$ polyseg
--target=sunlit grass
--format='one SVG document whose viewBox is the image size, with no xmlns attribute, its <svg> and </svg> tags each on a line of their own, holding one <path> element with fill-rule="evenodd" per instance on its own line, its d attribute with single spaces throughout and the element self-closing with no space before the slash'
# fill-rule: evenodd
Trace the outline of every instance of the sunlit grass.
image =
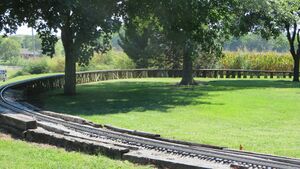
<svg viewBox="0 0 300 169">
<path fill-rule="evenodd" d="M 101 124 L 110 124 L 121 127 L 138 130 L 162 134 L 165 137 L 202 143 L 223 146 L 238 149 L 241 144 L 247 150 L 286 156 L 296 157 L 300 157 L 300 103 L 300 85 L 289 81 L 275 80 L 225 80 L 199 79 L 205 83 L 195 87 L 179 87 L 175 85 L 180 79 L 134 79 L 128 80 L 109 81 L 78 86 L 78 95 L 71 97 L 61 96 L 62 90 L 56 90 L 48 93 L 42 96 L 44 102 L 38 103 L 46 108 L 46 109 L 80 116 Z"/>
<path fill-rule="evenodd" d="M 3 139 L 0 134 L 0 168 L 7 169 L 41 169 L 39 168 L 48 169 L 66 169 L 76 168 L 81 169 L 91 168 L 100 169 L 105 169 L 109 168 L 116 169 L 146 168 L 151 168 L 149 167 L 144 167 L 135 165 L 128 162 L 113 160 L 103 156 L 92 156 L 84 154 L 71 152 L 67 152 L 62 149 L 58 149 L 53 147 L 42 147 L 39 145 L 34 145 L 20 141 L 18 141 L 11 139 Z M 52 74 L 42 74 L 40 75 L 31 75 L 21 76 L 14 78 L 10 79 L 5 82 L 1 82 L 0 85 L 4 85 L 5 84 L 28 79 L 50 75 Z"/>
<path fill-rule="evenodd" d="M 46 74 L 39 74 L 27 75 L 19 76 L 12 78 L 10 78 L 4 82 L 2 81 L 0 81 L 0 86 L 3 85 L 11 83 L 20 81 L 34 78 L 42 77 L 52 75 L 58 74 L 56 73 L 48 73 Z"/>
<path fill-rule="evenodd" d="M 34 145 L 20 141 L 16 141 L 3 139 L 0 138 L 0 168 L 3 169 L 74 169 L 90 169 L 119 169 L 148 168 L 146 167 L 138 166 L 125 161 L 113 160 L 103 156 L 93 156 L 79 153 L 71 152 L 67 152 L 62 149 L 59 149 L 52 147 L 38 145 Z"/>
</svg>

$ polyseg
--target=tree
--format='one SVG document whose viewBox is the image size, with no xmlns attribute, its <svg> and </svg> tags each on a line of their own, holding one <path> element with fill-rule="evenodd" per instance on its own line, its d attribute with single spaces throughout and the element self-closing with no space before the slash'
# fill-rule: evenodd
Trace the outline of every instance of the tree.
<svg viewBox="0 0 300 169">
<path fill-rule="evenodd" d="M 30 51 L 37 50 L 37 51 L 42 49 L 42 40 L 36 35 L 34 36 L 34 40 L 32 36 L 26 35 L 25 35 L 23 39 L 23 40 L 22 44 L 23 48 L 29 49 Z"/>
<path fill-rule="evenodd" d="M 250 32 L 249 36 L 244 36 L 240 38 L 243 45 L 242 48 L 249 49 L 247 50 L 252 51 L 257 50 L 259 52 L 263 51 L 267 51 L 269 49 L 268 42 L 268 41 L 262 38 L 259 35 L 255 34 L 251 34 Z"/>
<path fill-rule="evenodd" d="M 4 0 L 0 2 L 0 32 L 3 32 L 4 34 L 0 39 L 0 46 L 1 44 L 0 51 L 0 55 L 1 59 L 6 61 L 11 57 L 16 56 L 20 54 L 20 47 L 18 47 L 17 41 L 8 39 L 4 39 L 3 37 L 5 37 L 9 34 L 15 33 L 20 23 L 16 18 L 16 17 L 13 12 L 9 12 L 11 11 L 10 7 L 11 9 L 12 2 L 8 0 Z M 9 15 L 12 14 L 11 16 Z"/>
<path fill-rule="evenodd" d="M 64 56 L 65 54 L 63 45 L 61 39 L 59 39 L 55 46 L 55 52 L 56 56 Z"/>
<path fill-rule="evenodd" d="M 140 22 L 144 22 L 142 20 L 136 21 L 132 18 L 131 17 L 131 21 L 126 23 L 125 31 L 124 34 L 120 34 L 120 37 L 119 44 L 127 55 L 135 62 L 137 68 L 147 68 L 151 67 L 150 63 L 150 59 L 155 55 L 157 54 L 156 51 L 150 51 L 149 49 L 151 36 L 156 32 L 153 28 L 152 26 L 141 26 Z"/>
<path fill-rule="evenodd" d="M 127 13 L 128 15 L 126 19 L 138 16 L 141 19 L 147 20 L 152 16 L 156 18 L 162 28 L 161 32 L 165 38 L 180 50 L 183 56 L 183 66 L 182 79 L 180 83 L 182 85 L 191 85 L 196 84 L 193 78 L 193 62 L 196 56 L 200 53 L 213 53 L 216 55 L 221 55 L 222 48 L 224 39 L 227 38 L 230 33 L 231 25 L 234 19 L 233 7 L 236 5 L 236 1 L 232 0 L 212 0 L 208 1 L 190 0 L 189 1 L 183 0 L 168 0 L 162 1 L 156 0 L 150 1 L 137 0 L 127 2 Z"/>
<path fill-rule="evenodd" d="M 252 33 L 250 33 L 240 37 L 233 37 L 226 41 L 224 45 L 224 50 L 235 51 L 239 50 L 256 51 L 260 52 L 265 51 L 288 52 L 289 50 L 289 45 L 285 35 L 283 33 L 278 36 L 278 37 L 267 40 L 261 37 L 260 35 Z"/>
<path fill-rule="evenodd" d="M 240 31 L 245 32 L 245 30 L 252 32 L 256 32 L 260 33 L 263 37 L 267 39 L 271 37 L 275 37 L 279 36 L 283 32 L 285 32 L 287 39 L 289 43 L 290 51 L 294 61 L 294 73 L 293 81 L 299 82 L 299 71 L 300 49 L 300 29 L 299 25 L 300 19 L 300 0 L 250 0 L 245 3 L 240 16 L 238 26 Z"/>
<path fill-rule="evenodd" d="M 22 47 L 23 36 L 24 37 L 23 35 L 12 35 L 14 36 L 9 36 L 8 38 L 16 41 L 20 44 L 21 44 Z M 1 43 L 1 42 L 0 41 L 0 43 Z"/>
<path fill-rule="evenodd" d="M 18 28 L 19 27 L 21 22 L 17 19 L 17 17 L 12 9 L 15 7 L 13 1 L 7 0 L 2 0 L 0 3 L 0 31 L 4 32 L 4 35 L 2 36 L 7 36 L 7 34 L 11 34 L 15 33 Z"/>
<path fill-rule="evenodd" d="M 151 15 L 148 20 L 139 19 L 139 17 L 135 17 L 131 16 L 129 20 L 126 20 L 125 25 L 125 30 L 123 34 L 120 34 L 120 39 L 119 43 L 122 48 L 127 55 L 136 63 L 137 68 L 161 68 L 168 69 L 170 68 L 175 69 L 179 69 L 182 62 L 180 58 L 181 55 L 177 49 L 177 47 L 172 42 L 165 38 L 164 34 L 161 31 L 161 27 L 156 19 Z"/>
<path fill-rule="evenodd" d="M 300 29 L 298 25 L 300 21 L 300 1 L 296 0 L 286 0 L 284 1 L 276 2 L 279 4 L 275 6 L 283 7 L 282 8 L 282 10 L 276 11 L 270 11 L 273 12 L 278 12 L 276 15 L 276 21 L 277 25 L 285 29 L 289 43 L 290 47 L 290 52 L 293 58 L 294 62 L 294 74 L 293 81 L 298 82 L 299 82 L 299 71 L 300 51 Z"/>
<path fill-rule="evenodd" d="M 0 59 L 4 61 L 7 61 L 13 57 L 21 56 L 20 55 L 21 45 L 18 41 L 11 39 L 7 38 L 3 40 L 0 44 Z"/>
<path fill-rule="evenodd" d="M 289 50 L 289 43 L 285 35 L 283 34 L 281 34 L 281 35 L 277 37 L 270 42 L 272 44 L 269 46 L 272 46 L 272 50 L 279 52 L 288 52 Z"/>
<path fill-rule="evenodd" d="M 72 95 L 76 93 L 76 63 L 82 65 L 86 65 L 95 52 L 106 52 L 111 48 L 110 44 L 110 40 L 112 33 L 118 30 L 121 23 L 120 18 L 119 7 L 123 4 L 118 0 L 70 0 L 66 1 L 56 0 L 34 0 L 30 1 L 14 0 L 10 4 L 10 10 L 8 14 L 14 14 L 9 16 L 11 18 L 16 17 L 19 22 L 26 23 L 31 27 L 35 28 L 42 42 L 42 47 L 43 53 L 48 55 L 53 56 L 55 52 L 55 45 L 58 40 L 57 34 L 56 34 L 59 29 L 61 30 L 61 39 L 64 47 L 66 63 L 65 64 L 65 82 L 64 93 L 67 95 Z"/>
</svg>

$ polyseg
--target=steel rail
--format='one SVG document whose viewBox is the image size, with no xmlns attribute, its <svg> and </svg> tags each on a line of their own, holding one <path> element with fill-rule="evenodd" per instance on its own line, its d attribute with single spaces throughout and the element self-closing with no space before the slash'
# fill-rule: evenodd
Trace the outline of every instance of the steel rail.
<svg viewBox="0 0 300 169">
<path fill-rule="evenodd" d="M 254 166 L 262 166 L 259 168 L 276 168 L 289 169 L 300 168 L 300 160 L 290 158 L 259 154 L 247 152 L 240 152 L 232 150 L 218 150 L 210 148 L 202 147 L 189 146 L 172 143 L 136 136 L 129 135 L 102 129 L 95 128 L 88 126 L 83 125 L 44 115 L 23 106 L 22 106 L 17 102 L 8 100 L 5 96 L 5 92 L 9 89 L 25 83 L 31 82 L 35 80 L 39 80 L 56 77 L 60 77 L 64 75 L 55 75 L 46 77 L 31 79 L 9 84 L 4 86 L 0 88 L 0 105 L 8 109 L 34 117 L 38 121 L 43 121 L 62 125 L 68 128 L 84 134 L 92 134 L 99 137 L 106 137 L 111 140 L 121 142 L 125 144 L 134 145 L 159 151 L 164 151 L 175 154 L 193 157 L 197 157 L 201 159 L 212 160 L 217 162 L 221 162 L 229 164 L 235 162 L 243 165 Z"/>
</svg>

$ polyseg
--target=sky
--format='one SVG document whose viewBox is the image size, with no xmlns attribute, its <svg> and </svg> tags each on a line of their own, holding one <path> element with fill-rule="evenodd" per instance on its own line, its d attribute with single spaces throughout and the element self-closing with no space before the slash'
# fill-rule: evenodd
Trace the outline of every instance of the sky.
<svg viewBox="0 0 300 169">
<path fill-rule="evenodd" d="M 32 35 L 32 28 L 27 27 L 27 25 L 22 25 L 24 26 L 19 27 L 16 33 L 16 35 Z M 36 32 L 34 29 L 34 33 L 36 36 Z M 60 31 L 58 31 L 58 35 L 60 35 Z"/>
<path fill-rule="evenodd" d="M 16 33 L 18 35 L 32 35 L 32 29 L 27 27 L 26 25 L 19 27 Z M 35 30 L 34 33 L 35 34 L 36 34 Z"/>
</svg>

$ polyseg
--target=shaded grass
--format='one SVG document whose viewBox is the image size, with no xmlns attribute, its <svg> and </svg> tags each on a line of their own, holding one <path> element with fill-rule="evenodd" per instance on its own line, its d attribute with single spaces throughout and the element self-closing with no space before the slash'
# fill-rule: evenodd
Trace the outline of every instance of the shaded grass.
<svg viewBox="0 0 300 169">
<path fill-rule="evenodd" d="M 42 96 L 44 103 L 40 103 L 48 110 L 71 114 L 80 116 L 101 124 L 111 124 L 116 126 L 162 134 L 165 137 L 202 143 L 229 147 L 237 149 L 241 144 L 247 150 L 286 156 L 296 157 L 300 157 L 300 103 L 300 84 L 279 80 L 224 80 L 200 79 L 206 81 L 202 85 L 194 87 L 177 87 L 174 85 L 180 79 L 134 79 L 132 80 L 123 80 L 89 84 L 78 86 L 78 95 L 71 97 L 66 97 L 61 95 L 62 90 L 56 90 L 48 93 Z"/>
<path fill-rule="evenodd" d="M 64 150 L 53 147 L 27 143 L 25 142 L 3 137 L 2 132 L 0 129 L 0 169 L 41 169 L 39 168 L 47 169 L 69 169 L 73 168 L 84 169 L 90 168 L 101 169 L 105 169 L 109 168 L 116 169 L 150 168 L 152 167 L 144 167 L 133 164 L 125 161 L 113 160 L 103 156 L 93 156 L 79 153 L 71 152 L 67 152 Z M 46 76 L 52 74 L 41 74 L 39 75 L 33 75 L 19 76 L 15 78 L 10 79 L 5 82 L 0 82 L 0 85 L 38 77 Z"/>
<path fill-rule="evenodd" d="M 8 80 L 4 82 L 2 81 L 0 81 L 0 86 L 3 85 L 11 83 L 20 81 L 29 79 L 41 77 L 45 76 L 54 75 L 58 73 L 48 73 L 46 74 L 41 74 L 27 75 L 19 76 L 9 79 Z"/>
</svg>

